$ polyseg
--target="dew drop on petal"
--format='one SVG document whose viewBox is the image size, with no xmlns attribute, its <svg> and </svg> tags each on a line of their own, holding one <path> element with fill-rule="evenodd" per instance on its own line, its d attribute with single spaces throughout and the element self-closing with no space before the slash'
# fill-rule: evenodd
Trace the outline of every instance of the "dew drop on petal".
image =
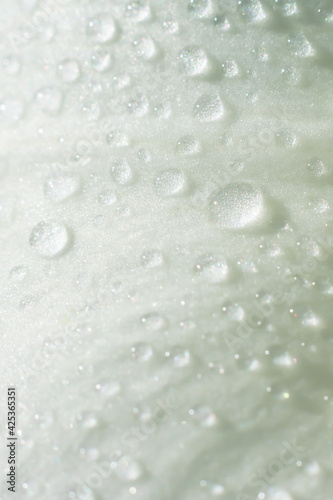
<svg viewBox="0 0 333 500">
<path fill-rule="evenodd" d="M 142 469 L 138 462 L 137 462 L 132 458 L 128 456 L 123 456 L 117 463 L 115 471 L 117 475 L 121 480 L 126 481 L 133 481 L 137 480 L 141 477 L 142 473 Z"/>
<path fill-rule="evenodd" d="M 210 203 L 210 210 L 212 218 L 216 221 L 223 227 L 236 229 L 245 227 L 259 222 L 264 210 L 264 203 L 263 196 L 259 190 L 248 183 L 244 182 L 238 183 L 230 183 L 223 188 L 212 195 Z"/>
<path fill-rule="evenodd" d="M 224 259 L 212 254 L 208 254 L 200 258 L 194 268 L 196 274 L 199 278 L 211 283 L 219 283 L 224 281 L 228 275 L 229 270 L 227 265 Z"/>
<path fill-rule="evenodd" d="M 224 106 L 219 96 L 210 94 L 204 94 L 199 98 L 195 104 L 194 109 L 194 114 L 197 119 L 204 122 L 216 121 L 221 119 L 224 114 Z"/>
<path fill-rule="evenodd" d="M 186 190 L 187 184 L 186 176 L 183 172 L 179 170 L 174 169 L 172 170 L 165 170 L 159 174 L 155 181 L 155 188 L 157 193 L 161 196 L 166 197 L 178 195 L 182 193 Z"/>
<path fill-rule="evenodd" d="M 49 175 L 47 178 L 44 185 L 44 193 L 47 198 L 53 202 L 58 203 L 63 201 L 73 196 L 79 191 L 81 183 L 80 182 L 80 178 L 76 175 L 70 173 L 64 172 L 60 172 Z"/>
<path fill-rule="evenodd" d="M 57 222 L 46 222 L 42 221 L 33 228 L 30 237 L 30 246 L 38 252 L 42 257 L 51 258 L 55 257 L 63 253 L 69 245 L 69 234 L 66 226 Z"/>
<path fill-rule="evenodd" d="M 87 25 L 86 32 L 89 39 L 93 42 L 97 44 L 104 44 L 109 42 L 115 39 L 117 32 L 117 27 L 114 18 L 110 14 L 106 13 L 100 13 L 93 17 L 88 20 Z"/>
<path fill-rule="evenodd" d="M 197 46 L 192 46 L 184 48 L 179 54 L 178 59 L 179 63 L 182 70 L 189 76 L 196 76 L 201 74 L 207 72 L 209 66 L 209 62 L 208 57 L 204 49 Z"/>
<path fill-rule="evenodd" d="M 66 83 L 72 83 L 76 81 L 80 78 L 80 67 L 77 61 L 72 59 L 64 59 L 58 66 L 58 73 L 61 80 Z"/>
<path fill-rule="evenodd" d="M 44 87 L 37 92 L 35 97 L 35 101 L 38 109 L 44 113 L 51 114 L 56 114 L 59 110 L 61 106 L 62 102 L 62 93 L 58 88 L 54 87 Z"/>
</svg>

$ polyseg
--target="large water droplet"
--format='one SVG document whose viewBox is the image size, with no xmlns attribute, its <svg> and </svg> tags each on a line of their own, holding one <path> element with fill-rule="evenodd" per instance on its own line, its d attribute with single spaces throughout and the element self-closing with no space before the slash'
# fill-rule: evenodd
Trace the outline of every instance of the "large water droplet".
<svg viewBox="0 0 333 500">
<path fill-rule="evenodd" d="M 263 196 L 259 190 L 248 183 L 244 182 L 240 183 L 231 183 L 227 185 L 222 189 L 214 193 L 211 198 L 210 207 L 212 218 L 218 222 L 222 227 L 231 228 L 242 228 L 258 222 L 263 214 L 264 206 Z"/>
<path fill-rule="evenodd" d="M 55 222 L 46 222 L 42 221 L 34 227 L 30 236 L 30 246 L 35 249 L 42 256 L 48 258 L 53 258 L 63 253 L 68 246 L 70 238 L 69 237 L 69 233 L 65 225 Z"/>
</svg>

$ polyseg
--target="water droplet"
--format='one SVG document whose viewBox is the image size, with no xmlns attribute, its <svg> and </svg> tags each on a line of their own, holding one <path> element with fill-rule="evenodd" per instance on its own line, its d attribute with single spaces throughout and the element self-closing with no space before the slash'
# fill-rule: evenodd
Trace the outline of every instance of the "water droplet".
<svg viewBox="0 0 333 500">
<path fill-rule="evenodd" d="M 117 200 L 117 198 L 115 194 L 111 191 L 106 190 L 106 191 L 101 192 L 98 197 L 100 203 L 104 205 L 110 205 L 114 204 Z"/>
<path fill-rule="evenodd" d="M 227 314 L 232 320 L 240 322 L 241 321 L 245 318 L 245 312 L 243 308 L 237 303 L 232 304 L 228 303 L 221 307 L 223 311 L 227 313 Z"/>
<path fill-rule="evenodd" d="M 190 0 L 189 5 L 189 10 L 190 12 L 194 17 L 198 19 L 202 19 L 209 18 L 214 12 L 214 7 L 212 1 L 213 0 Z"/>
<path fill-rule="evenodd" d="M 288 17 L 297 14 L 299 11 L 295 0 L 275 0 L 276 4 L 276 5 L 282 12 L 283 16 Z"/>
<path fill-rule="evenodd" d="M 238 66 L 234 60 L 230 59 L 221 65 L 225 76 L 229 78 L 235 77 L 235 76 L 239 75 L 239 70 Z"/>
<path fill-rule="evenodd" d="M 110 14 L 106 13 L 100 13 L 93 17 L 88 20 L 87 27 L 86 31 L 87 35 L 92 42 L 99 44 L 104 44 L 110 42 L 116 38 L 117 32 L 117 27 L 114 18 Z"/>
<path fill-rule="evenodd" d="M 136 98 L 130 100 L 127 105 L 128 109 L 130 113 L 138 117 L 141 117 L 147 114 L 149 109 L 149 102 L 146 96 L 144 95 L 140 95 Z"/>
<path fill-rule="evenodd" d="M 223 16 L 216 16 L 213 21 L 216 28 L 222 31 L 222 32 L 227 31 L 230 29 L 230 23 L 226 16 L 222 15 Z"/>
<path fill-rule="evenodd" d="M 7 74 L 14 75 L 18 74 L 21 68 L 21 64 L 20 60 L 17 56 L 13 55 L 9 55 L 9 56 L 3 58 L 2 61 L 2 67 Z"/>
<path fill-rule="evenodd" d="M 158 176 L 155 181 L 155 186 L 157 193 L 161 196 L 165 197 L 177 195 L 183 193 L 186 189 L 187 185 L 187 181 L 185 175 L 182 171 L 174 169 L 175 170 L 166 170 L 162 172 Z"/>
<path fill-rule="evenodd" d="M 143 267 L 150 268 L 154 268 L 159 266 L 163 264 L 164 258 L 163 260 L 163 255 L 160 251 L 156 250 L 148 250 L 144 252 L 143 252 L 141 256 L 141 263 Z"/>
<path fill-rule="evenodd" d="M 119 478 L 125 481 L 134 481 L 140 478 L 142 474 L 142 469 L 140 465 L 132 458 L 128 456 L 123 456 L 117 463 L 115 471 Z"/>
<path fill-rule="evenodd" d="M 210 209 L 213 220 L 217 221 L 222 227 L 231 228 L 242 228 L 258 222 L 263 214 L 264 206 L 264 201 L 261 192 L 250 184 L 245 183 L 231 183 L 227 185 L 222 189 L 214 193 L 210 202 Z"/>
<path fill-rule="evenodd" d="M 113 162 L 111 168 L 111 174 L 114 180 L 117 184 L 122 185 L 129 184 L 133 179 L 133 173 L 131 168 L 128 163 L 125 159 L 120 159 Z"/>
<path fill-rule="evenodd" d="M 141 322 L 145 327 L 147 330 L 152 331 L 159 331 L 167 328 L 167 320 L 161 315 L 157 313 L 151 313 L 141 317 Z"/>
<path fill-rule="evenodd" d="M 133 45 L 135 47 L 135 51 L 137 55 L 141 58 L 146 60 L 150 60 L 154 59 L 157 55 L 157 48 L 156 44 L 152 38 L 146 35 L 143 35 L 139 36 L 134 40 Z"/>
<path fill-rule="evenodd" d="M 136 343 L 131 349 L 131 355 L 132 359 L 137 361 L 141 363 L 142 362 L 146 362 L 150 360 L 153 355 L 153 351 L 152 347 L 148 344 L 144 343 Z"/>
<path fill-rule="evenodd" d="M 35 249 L 42 256 L 48 258 L 53 258 L 63 253 L 68 246 L 70 238 L 66 226 L 57 222 L 46 222 L 42 221 L 34 227 L 30 236 L 30 246 Z"/>
<path fill-rule="evenodd" d="M 58 73 L 60 77 L 63 82 L 70 83 L 74 82 L 78 80 L 80 76 L 80 69 L 79 65 L 77 61 L 73 59 L 64 59 L 58 66 Z"/>
<path fill-rule="evenodd" d="M 194 110 L 195 117 L 201 121 L 214 121 L 219 120 L 223 117 L 224 111 L 224 107 L 222 102 L 219 96 L 210 94 L 203 94 L 197 101 L 195 105 Z"/>
<path fill-rule="evenodd" d="M 297 146 L 298 141 L 296 135 L 289 129 L 285 129 L 278 132 L 276 137 L 278 145 L 279 145 L 286 148 L 291 149 Z"/>
<path fill-rule="evenodd" d="M 163 27 L 165 31 L 169 34 L 173 34 L 178 32 L 179 28 L 179 23 L 174 19 L 170 19 L 164 22 L 163 23 Z"/>
<path fill-rule="evenodd" d="M 313 175 L 314 176 L 319 178 L 323 176 L 328 173 L 328 170 L 322 160 L 318 159 L 312 159 L 308 164 L 309 169 Z"/>
<path fill-rule="evenodd" d="M 15 267 L 11 270 L 10 275 L 13 280 L 17 282 L 20 282 L 24 280 L 27 274 L 27 268 L 24 266 L 18 266 L 16 267 Z"/>
<path fill-rule="evenodd" d="M 112 62 L 112 58 L 110 52 L 101 48 L 97 48 L 93 53 L 91 57 L 92 65 L 92 66 L 96 71 L 101 73 L 106 71 L 110 69 Z"/>
<path fill-rule="evenodd" d="M 180 138 L 177 143 L 177 152 L 183 155 L 193 155 L 199 153 L 201 149 L 199 141 L 193 136 L 191 135 L 187 135 Z"/>
<path fill-rule="evenodd" d="M 100 383 L 96 384 L 96 389 L 102 398 L 112 398 L 118 394 L 120 393 L 121 387 L 118 381 L 116 381 L 102 380 Z"/>
<path fill-rule="evenodd" d="M 87 97 L 83 99 L 82 106 L 82 111 L 84 115 L 85 118 L 89 121 L 93 121 L 97 120 L 100 116 L 101 112 L 99 104 L 93 99 Z"/>
<path fill-rule="evenodd" d="M 213 412 L 209 406 L 201 405 L 199 405 L 190 410 L 189 409 L 189 413 L 195 422 L 202 427 L 207 428 L 209 428 L 215 426 L 217 422 L 217 417 L 214 412 Z"/>
<path fill-rule="evenodd" d="M 239 3 L 241 14 L 248 22 L 255 23 L 261 22 L 266 19 L 266 15 L 263 9 L 261 2 L 258 0 L 241 0 Z"/>
<path fill-rule="evenodd" d="M 14 122 L 19 120 L 23 116 L 24 110 L 24 102 L 20 99 L 12 97 L 9 97 L 0 102 L 0 110 L 1 114 L 7 122 Z"/>
<path fill-rule="evenodd" d="M 62 93 L 58 88 L 54 87 L 44 87 L 37 92 L 35 99 L 37 106 L 39 110 L 45 113 L 52 114 L 56 114 L 59 110 L 61 106 L 62 102 Z"/>
<path fill-rule="evenodd" d="M 302 33 L 288 39 L 288 43 L 290 44 L 290 49 L 292 53 L 293 54 L 298 57 L 303 58 L 311 57 L 315 55 L 315 51 L 311 44 L 310 43 Z"/>
<path fill-rule="evenodd" d="M 175 367 L 181 368 L 185 367 L 189 365 L 191 361 L 191 357 L 189 352 L 187 349 L 179 348 L 175 348 L 172 355 L 172 360 Z"/>
<path fill-rule="evenodd" d="M 23 11 L 27 12 L 31 12 L 37 7 L 39 0 L 20 0 L 20 5 Z"/>
<path fill-rule="evenodd" d="M 178 55 L 178 60 L 183 71 L 189 76 L 197 76 L 208 72 L 209 68 L 209 60 L 205 50 L 197 46 L 185 47 Z"/>
<path fill-rule="evenodd" d="M 146 1 L 142 0 L 133 0 L 128 2 L 126 6 L 126 16 L 132 21 L 138 23 L 150 20 L 152 13 L 149 5 Z"/>
<path fill-rule="evenodd" d="M 265 500 L 293 500 L 292 496 L 285 490 L 280 488 L 269 488 L 267 492 L 267 496 L 265 496 Z"/>
<path fill-rule="evenodd" d="M 77 417 L 80 422 L 82 427 L 85 429 L 92 429 L 96 427 L 98 422 L 96 414 L 93 412 L 84 412 Z"/>
<path fill-rule="evenodd" d="M 213 254 L 209 254 L 201 257 L 198 262 L 195 266 L 195 273 L 202 279 L 209 282 L 214 283 L 219 283 L 223 281 L 227 278 L 228 272 L 228 267 L 224 259 Z"/>
<path fill-rule="evenodd" d="M 81 183 L 79 177 L 70 173 L 64 172 L 58 172 L 48 176 L 45 182 L 44 187 L 44 193 L 47 198 L 53 202 L 58 203 L 64 201 L 68 199 L 74 195 L 79 191 Z"/>
</svg>

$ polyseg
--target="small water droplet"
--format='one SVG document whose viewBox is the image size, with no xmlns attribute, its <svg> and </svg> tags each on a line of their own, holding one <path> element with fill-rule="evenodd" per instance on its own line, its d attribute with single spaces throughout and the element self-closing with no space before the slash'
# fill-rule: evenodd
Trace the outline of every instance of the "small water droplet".
<svg viewBox="0 0 333 500">
<path fill-rule="evenodd" d="M 205 50 L 200 47 L 196 46 L 185 47 L 178 55 L 178 60 L 183 71 L 189 76 L 197 76 L 208 72 L 209 68 L 209 60 Z"/>
<path fill-rule="evenodd" d="M 92 54 L 91 59 L 92 63 L 92 67 L 98 72 L 101 73 L 106 71 L 110 69 L 112 62 L 112 58 L 110 52 L 104 49 L 100 48 L 97 48 Z"/>
<path fill-rule="evenodd" d="M 91 41 L 97 44 L 105 44 L 112 41 L 116 38 L 117 32 L 117 27 L 116 23 L 114 19 L 110 14 L 106 13 L 100 13 L 93 17 L 88 20 L 86 31 L 87 35 Z"/>
<path fill-rule="evenodd" d="M 128 456 L 123 456 L 117 463 L 115 471 L 118 477 L 124 481 L 134 481 L 140 478 L 142 474 L 142 469 L 138 462 L 137 462 L 132 458 Z"/>
<path fill-rule="evenodd" d="M 217 422 L 217 418 L 216 414 L 212 411 L 210 407 L 205 405 L 199 405 L 188 411 L 190 412 L 189 413 L 195 422 L 202 427 L 207 428 L 209 428 L 215 426 Z"/>
<path fill-rule="evenodd" d="M 303 58 L 311 57 L 315 55 L 315 51 L 311 44 L 310 43 L 302 33 L 292 37 L 288 40 L 292 54 L 298 57 Z"/>
<path fill-rule="evenodd" d="M 62 102 L 62 93 L 58 88 L 54 87 L 45 87 L 41 89 L 36 93 L 35 101 L 38 109 L 44 113 L 51 114 L 56 114 L 60 109 Z"/>
<path fill-rule="evenodd" d="M 152 331 L 159 331 L 167 328 L 167 320 L 161 315 L 157 313 L 151 313 L 145 315 L 141 317 L 141 322 L 145 327 L 147 330 Z"/>
<path fill-rule="evenodd" d="M 208 254 L 200 258 L 194 269 L 195 273 L 202 279 L 211 283 L 218 283 L 223 282 L 227 278 L 229 269 L 224 259 L 212 254 Z"/>
<path fill-rule="evenodd" d="M 112 163 L 111 170 L 111 174 L 116 184 L 123 185 L 129 184 L 133 179 L 133 173 L 131 168 L 128 163 L 125 159 L 118 159 L 120 160 L 116 160 Z"/>
<path fill-rule="evenodd" d="M 44 193 L 47 198 L 53 202 L 58 203 L 64 201 L 69 198 L 76 194 L 79 190 L 81 185 L 79 177 L 70 173 L 64 172 L 58 172 L 48 176 L 45 182 L 44 187 Z"/>
<path fill-rule="evenodd" d="M 77 61 L 73 59 L 64 59 L 58 66 L 58 72 L 59 76 L 63 82 L 68 83 L 76 82 L 80 77 L 80 67 Z"/>
<path fill-rule="evenodd" d="M 174 169 L 172 170 L 166 170 L 162 172 L 158 176 L 155 181 L 155 189 L 159 195 L 165 197 L 178 195 L 182 193 L 186 190 L 187 184 L 186 176 L 183 172 L 179 170 Z"/>
<path fill-rule="evenodd" d="M 16 266 L 11 270 L 10 275 L 13 281 L 20 282 L 24 280 L 27 274 L 27 268 L 24 266 Z"/>
<path fill-rule="evenodd" d="M 107 190 L 102 192 L 101 192 L 98 197 L 99 202 L 104 205 L 112 205 L 117 201 L 117 197 L 116 196 L 112 191 Z"/>
<path fill-rule="evenodd" d="M 199 141 L 193 136 L 191 135 L 187 135 L 180 138 L 177 143 L 177 152 L 183 155 L 193 155 L 199 153 L 201 149 Z"/>
<path fill-rule="evenodd" d="M 248 22 L 252 23 L 256 23 L 264 21 L 266 19 L 266 15 L 261 3 L 259 0 L 239 0 L 239 5 L 241 14 Z"/>
<path fill-rule="evenodd" d="M 150 268 L 154 268 L 159 266 L 163 264 L 163 255 L 160 251 L 156 250 L 148 250 L 144 252 L 143 252 L 141 256 L 141 263 L 143 267 Z"/>
<path fill-rule="evenodd" d="M 131 349 L 131 355 L 132 359 L 137 361 L 141 363 L 149 361 L 153 355 L 153 351 L 152 347 L 148 344 L 144 343 L 136 343 Z"/>
<path fill-rule="evenodd" d="M 126 6 L 126 15 L 132 22 L 138 23 L 150 20 L 152 13 L 150 8 L 149 3 L 144 0 L 133 0 L 128 2 Z"/>
<path fill-rule="evenodd" d="M 194 111 L 195 117 L 201 121 L 207 122 L 220 120 L 224 114 L 224 106 L 219 96 L 211 94 L 204 94 L 199 98 L 195 104 Z"/>
<path fill-rule="evenodd" d="M 191 356 L 188 350 L 187 349 L 179 348 L 175 348 L 173 351 L 172 356 L 172 360 L 175 367 L 181 368 L 185 367 L 189 365 L 191 361 Z"/>
</svg>

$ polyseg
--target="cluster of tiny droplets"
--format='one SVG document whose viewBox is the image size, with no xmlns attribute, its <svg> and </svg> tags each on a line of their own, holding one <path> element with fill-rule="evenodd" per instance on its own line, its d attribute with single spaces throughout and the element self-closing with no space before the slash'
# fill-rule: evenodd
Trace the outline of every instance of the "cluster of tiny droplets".
<svg viewBox="0 0 333 500">
<path fill-rule="evenodd" d="M 333 12 L 315 0 L 195 0 L 69 1 L 4 0 L 2 10 L 0 117 L 1 124 L 0 187 L 0 220 L 2 248 L 0 333 L 5 363 L 1 368 L 3 381 L 15 378 L 19 393 L 19 453 L 18 498 L 43 500 L 174 499 L 303 500 L 329 497 L 329 439 L 332 399 L 330 381 L 333 278 L 332 266 L 331 67 Z M 11 498 L 2 484 L 0 497 Z"/>
</svg>

